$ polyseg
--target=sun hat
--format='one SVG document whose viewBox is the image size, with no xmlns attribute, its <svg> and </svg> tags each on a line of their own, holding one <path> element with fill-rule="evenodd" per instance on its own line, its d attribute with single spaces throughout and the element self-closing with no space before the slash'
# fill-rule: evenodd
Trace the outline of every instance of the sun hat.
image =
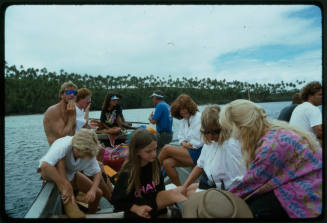
<svg viewBox="0 0 327 223">
<path fill-rule="evenodd" d="M 250 209 L 244 200 L 230 192 L 222 190 L 216 188 L 212 188 L 205 191 L 199 192 L 192 194 L 189 198 L 184 204 L 182 214 L 183 218 L 253 218 L 253 215 Z"/>
</svg>

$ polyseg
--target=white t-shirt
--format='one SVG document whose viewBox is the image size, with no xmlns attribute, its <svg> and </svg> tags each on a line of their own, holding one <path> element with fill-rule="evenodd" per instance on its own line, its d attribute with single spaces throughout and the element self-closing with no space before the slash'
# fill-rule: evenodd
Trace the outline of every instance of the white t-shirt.
<svg viewBox="0 0 327 223">
<path fill-rule="evenodd" d="M 98 163 L 95 157 L 89 160 L 85 159 L 81 159 L 79 158 L 75 160 L 72 149 L 72 136 L 66 136 L 56 140 L 51 146 L 47 153 L 40 159 L 39 163 L 39 167 L 41 166 L 42 162 L 46 162 L 53 166 L 55 166 L 62 158 L 66 157 L 65 161 L 66 165 L 66 174 L 68 181 L 72 181 L 77 171 L 83 171 L 84 174 L 88 176 L 92 176 L 101 171 Z"/>
<path fill-rule="evenodd" d="M 312 127 L 323 124 L 322 123 L 322 114 L 319 108 L 318 107 L 313 105 L 309 102 L 304 102 L 296 107 L 292 113 L 292 115 L 289 124 L 295 126 L 299 127 L 306 131 L 313 133 L 315 136 L 315 133 Z"/>
<path fill-rule="evenodd" d="M 217 142 L 214 142 L 209 145 L 205 144 L 202 149 L 201 154 L 197 162 L 197 166 L 203 169 L 206 174 L 210 180 L 214 180 L 217 188 L 221 188 L 221 180 L 223 180 L 226 190 L 228 190 L 232 186 L 239 183 L 242 179 L 246 171 L 245 163 L 241 151 L 241 145 L 238 140 L 231 138 L 224 142 L 220 147 Z"/>
<path fill-rule="evenodd" d="M 75 104 L 76 112 L 76 125 L 75 134 L 86 124 L 86 120 L 84 118 L 85 114 L 84 109 L 78 109 L 80 108 L 76 105 Z"/>
<path fill-rule="evenodd" d="M 184 141 L 186 141 L 193 145 L 193 148 L 196 149 L 201 148 L 204 144 L 203 140 L 200 138 L 201 118 L 201 114 L 200 112 L 196 112 L 196 114 L 192 116 L 191 115 L 189 119 L 190 123 L 190 128 L 188 125 L 188 120 L 186 119 L 182 119 L 181 122 L 178 135 L 178 139 L 180 144 Z"/>
</svg>

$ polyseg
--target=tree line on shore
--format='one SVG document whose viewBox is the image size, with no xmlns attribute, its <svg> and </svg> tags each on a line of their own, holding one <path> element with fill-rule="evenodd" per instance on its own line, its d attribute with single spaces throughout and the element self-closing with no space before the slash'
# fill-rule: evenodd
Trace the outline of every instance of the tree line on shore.
<svg viewBox="0 0 327 223">
<path fill-rule="evenodd" d="M 297 86 L 301 85 L 306 81 L 286 82 L 282 81 L 278 83 L 266 83 L 262 84 L 256 83 L 241 82 L 236 80 L 232 81 L 220 80 L 208 78 L 199 79 L 197 78 L 178 77 L 174 80 L 170 75 L 168 78 L 151 75 L 143 77 L 137 77 L 129 74 L 118 76 L 104 75 L 93 76 L 86 74 L 68 73 L 61 69 L 59 73 L 54 72 L 50 72 L 45 68 L 41 69 L 27 68 L 21 66 L 18 68 L 14 65 L 9 66 L 6 62 L 5 67 L 5 115 L 18 114 L 25 114 L 44 113 L 49 106 L 58 103 L 59 99 L 59 91 L 61 84 L 69 80 L 76 84 L 79 88 L 86 87 L 92 91 L 92 110 L 100 110 L 104 99 L 108 91 L 112 91 L 123 95 L 122 104 L 125 109 L 138 108 L 145 108 L 153 106 L 150 96 L 154 90 L 160 90 L 164 93 L 166 102 L 170 103 L 180 94 L 185 93 L 191 96 L 198 105 L 214 103 L 219 104 L 224 104 L 236 99 L 249 99 L 255 102 L 267 102 L 291 100 L 294 93 L 299 91 Z"/>
</svg>

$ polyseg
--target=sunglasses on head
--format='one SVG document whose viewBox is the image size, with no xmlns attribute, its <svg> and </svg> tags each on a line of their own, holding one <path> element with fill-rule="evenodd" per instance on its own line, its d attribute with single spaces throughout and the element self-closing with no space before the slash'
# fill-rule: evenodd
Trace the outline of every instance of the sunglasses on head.
<svg viewBox="0 0 327 223">
<path fill-rule="evenodd" d="M 200 131 L 201 133 L 205 135 L 212 134 L 212 135 L 219 134 L 221 130 L 222 129 L 216 129 L 214 130 L 207 131 L 201 130 Z"/>
<path fill-rule="evenodd" d="M 77 91 L 73 89 L 69 90 L 67 90 L 65 91 L 66 95 L 74 94 L 76 96 L 77 95 Z"/>
</svg>

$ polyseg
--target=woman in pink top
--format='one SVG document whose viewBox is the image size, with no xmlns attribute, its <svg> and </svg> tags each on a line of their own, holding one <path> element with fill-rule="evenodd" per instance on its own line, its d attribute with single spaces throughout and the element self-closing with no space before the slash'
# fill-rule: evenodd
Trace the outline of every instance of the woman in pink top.
<svg viewBox="0 0 327 223">
<path fill-rule="evenodd" d="M 309 134 L 298 130 L 283 122 L 276 121 L 272 122 L 268 121 L 264 109 L 249 101 L 241 99 L 232 102 L 225 106 L 221 113 L 220 122 L 222 127 L 230 131 L 233 136 L 239 139 L 242 143 L 242 152 L 246 162 L 247 171 L 241 182 L 228 190 L 246 200 L 256 218 L 267 218 L 271 219 L 282 218 L 314 218 L 319 216 L 322 212 L 322 151 L 318 142 Z"/>
</svg>

